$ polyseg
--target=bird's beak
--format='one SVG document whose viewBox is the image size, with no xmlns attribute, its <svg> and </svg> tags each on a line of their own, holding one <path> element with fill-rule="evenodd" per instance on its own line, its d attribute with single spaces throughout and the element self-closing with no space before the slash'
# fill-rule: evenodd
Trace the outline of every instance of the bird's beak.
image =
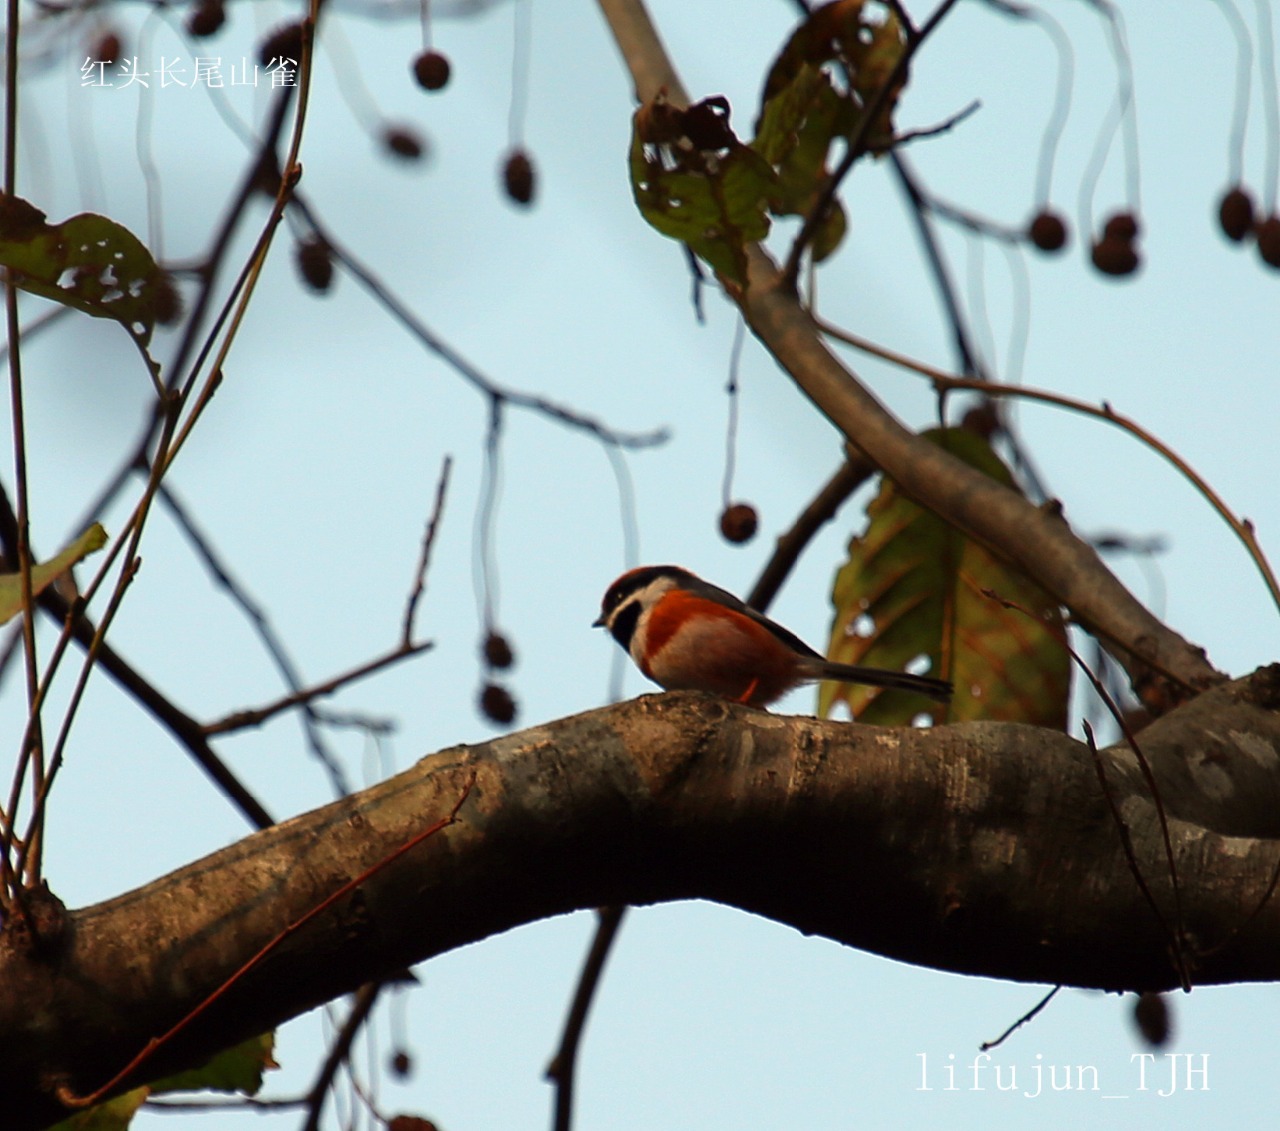
<svg viewBox="0 0 1280 1131">
<path fill-rule="evenodd" d="M 591 627 L 606 627 L 607 623 L 605 615 L 601 614 L 592 623 Z"/>
</svg>

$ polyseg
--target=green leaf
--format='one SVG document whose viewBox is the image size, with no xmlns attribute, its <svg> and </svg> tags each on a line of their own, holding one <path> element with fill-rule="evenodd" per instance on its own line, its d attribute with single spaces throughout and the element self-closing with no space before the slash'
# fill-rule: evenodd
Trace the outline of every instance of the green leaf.
<svg viewBox="0 0 1280 1131">
<path fill-rule="evenodd" d="M 31 571 L 32 595 L 36 595 L 67 570 L 88 555 L 100 549 L 106 544 L 107 534 L 101 525 L 95 523 L 78 538 L 53 558 L 33 565 Z M 22 607 L 21 580 L 20 573 L 0 574 L 0 624 L 20 614 Z"/>
<path fill-rule="evenodd" d="M 214 1056 L 202 1067 L 177 1074 L 135 1089 L 77 1113 L 54 1126 L 50 1131 L 127 1131 L 135 1114 L 150 1096 L 171 1092 L 196 1092 L 213 1091 L 254 1095 L 260 1090 L 264 1071 L 278 1066 L 273 1058 L 274 1034 L 269 1033 L 247 1040 Z"/>
<path fill-rule="evenodd" d="M 105 217 L 89 213 L 79 214 L 57 225 L 46 224 L 45 214 L 21 198 L 0 195 L 0 264 L 10 269 L 19 288 L 96 316 L 117 320 L 145 347 L 157 323 L 173 321 L 180 312 L 180 298 L 168 274 L 157 265 L 149 252 L 127 228 Z"/>
<path fill-rule="evenodd" d="M 152 1094 L 180 1091 L 189 1092 L 206 1091 L 236 1092 L 253 1096 L 260 1090 L 264 1072 L 278 1066 L 273 1058 L 274 1033 L 270 1032 L 245 1041 L 216 1055 L 202 1067 L 176 1074 L 153 1083 L 150 1088 Z"/>
<path fill-rule="evenodd" d="M 833 596 L 836 611 L 829 655 L 834 660 L 902 670 L 919 656 L 929 657 L 931 674 L 942 674 L 956 682 L 956 693 L 950 705 L 932 707 L 917 695 L 826 683 L 820 688 L 819 713 L 826 716 L 836 702 L 844 702 L 860 721 L 884 724 L 905 723 L 928 709 L 935 718 L 1016 721 L 1064 728 L 1072 665 L 1065 647 L 1066 629 L 1061 610 L 1038 585 L 901 494 L 887 478 L 867 510 L 868 528 L 850 543 L 848 561 L 837 576 Z M 1006 486 L 1014 487 L 1012 475 L 982 438 L 961 428 L 926 432 L 926 437 Z M 1020 607 L 1008 609 L 983 590 Z"/>
<path fill-rule="evenodd" d="M 769 230 L 768 201 L 776 181 L 774 170 L 756 151 L 734 140 L 722 150 L 700 150 L 644 140 L 640 126 L 642 109 L 633 128 L 630 162 L 634 198 L 643 216 L 657 231 L 683 242 L 721 275 L 742 285 L 746 280 L 746 244 L 764 239 Z"/>
<path fill-rule="evenodd" d="M 757 135 L 762 131 L 772 101 L 779 97 L 795 97 L 788 89 L 807 82 L 806 70 L 832 71 L 848 79 L 855 100 L 839 95 L 848 112 L 841 116 L 838 129 L 831 137 L 850 133 L 862 106 L 869 104 L 888 80 L 906 48 L 906 36 L 895 13 L 882 4 L 868 4 L 861 0 L 837 0 L 814 9 L 793 33 L 773 63 L 765 83 Z M 902 77 L 893 87 L 866 138 L 867 147 L 873 151 L 885 150 L 893 139 L 893 111 L 906 80 Z"/>
<path fill-rule="evenodd" d="M 770 210 L 776 215 L 807 215 L 819 202 L 830 176 L 826 167 L 831 142 L 848 131 L 849 103 L 833 87 L 827 74 L 807 63 L 798 70 L 793 79 L 765 104 L 760 133 L 752 144 L 777 167 L 777 188 L 770 199 Z M 838 201 L 833 200 L 815 235 L 811 250 L 816 263 L 830 255 L 843 239 L 847 226 L 844 210 Z"/>
</svg>

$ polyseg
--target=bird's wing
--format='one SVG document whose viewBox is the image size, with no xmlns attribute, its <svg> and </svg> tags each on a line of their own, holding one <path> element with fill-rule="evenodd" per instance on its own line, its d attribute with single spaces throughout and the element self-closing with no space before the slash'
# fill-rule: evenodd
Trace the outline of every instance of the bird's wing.
<svg viewBox="0 0 1280 1131">
<path fill-rule="evenodd" d="M 745 615 L 771 632 L 774 636 L 800 655 L 808 658 L 821 660 L 825 658 L 792 632 L 746 604 L 732 593 L 693 575 L 697 583 L 688 585 L 689 589 Z"/>
</svg>

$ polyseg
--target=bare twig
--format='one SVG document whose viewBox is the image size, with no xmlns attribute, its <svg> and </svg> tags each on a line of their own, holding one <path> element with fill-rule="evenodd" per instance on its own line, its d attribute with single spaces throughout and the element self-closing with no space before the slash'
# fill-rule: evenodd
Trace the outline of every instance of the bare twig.
<svg viewBox="0 0 1280 1131">
<path fill-rule="evenodd" d="M 546 1077 L 557 1085 L 553 1125 L 554 1131 L 569 1131 L 572 1123 L 572 1109 L 577 1049 L 603 968 L 625 914 L 625 906 L 601 907 L 597 912 L 597 928 L 585 961 L 563 1030 L 560 1046 L 546 1071 Z"/>
<path fill-rule="evenodd" d="M 18 288 L 13 271 L 4 272 L 8 375 L 16 501 L 16 536 L 12 549 L 13 564 L 19 576 L 22 611 L 21 629 L 25 667 L 29 722 L 15 769 L 8 811 L 10 826 L 0 837 L 0 852 L 6 889 L 0 895 L 4 907 L 23 884 L 23 876 L 10 872 L 11 839 L 18 801 L 29 769 L 33 794 L 43 789 L 45 767 L 39 708 L 40 675 L 34 627 L 35 613 L 31 572 L 33 563 L 30 541 L 30 501 L 27 473 L 24 402 L 20 344 L 21 330 L 18 306 Z M 6 0 L 3 190 L 6 197 L 13 197 L 16 187 L 18 108 L 19 23 L 19 0 Z M 27 843 L 23 848 L 38 871 L 39 851 Z"/>
<path fill-rule="evenodd" d="M 1099 782 L 1119 836 L 1126 859 L 1137 884 L 1146 901 L 1152 909 L 1162 929 L 1171 942 L 1171 953 L 1184 990 L 1190 990 L 1182 941 L 1165 917 L 1137 863 L 1129 828 L 1113 796 L 1098 749 L 1092 727 L 1087 721 L 1082 721 L 1086 742 L 1093 759 Z"/>
<path fill-rule="evenodd" d="M 96 663 L 166 729 L 188 752 L 254 826 L 264 828 L 274 823 L 271 816 L 210 747 L 199 723 L 180 709 L 132 667 L 108 643 L 98 642 Z M 42 610 L 84 648 L 93 648 L 98 628 L 85 616 L 79 602 L 74 609 L 55 586 L 43 590 L 36 600 Z M 0 489 L 0 545 L 9 546 L 13 535 L 14 515 L 6 494 Z"/>
<path fill-rule="evenodd" d="M 263 1097 L 238 1094 L 226 1099 L 192 1100 L 172 1099 L 167 1096 L 148 1097 L 145 1103 L 146 1111 L 156 1113 L 190 1113 L 260 1111 L 282 1111 L 306 1107 L 309 1102 L 309 1096 L 282 1097 Z"/>
<path fill-rule="evenodd" d="M 383 986 L 382 982 L 368 982 L 361 986 L 354 995 L 351 1009 L 328 1052 L 307 1098 L 307 1115 L 302 1126 L 302 1131 L 317 1131 L 325 1100 L 333 1080 L 343 1063 L 348 1059 L 354 1039 L 369 1017 Z"/>
<path fill-rule="evenodd" d="M 414 644 L 399 644 L 384 654 L 328 680 L 285 696 L 258 708 L 237 711 L 205 725 L 202 729 L 205 735 L 212 736 L 256 726 L 287 709 L 309 703 L 315 699 L 332 694 L 349 684 L 376 672 L 403 659 L 417 655 L 434 647 L 433 641 L 427 641 Z"/>
<path fill-rule="evenodd" d="M 1020 1017 L 996 1038 L 992 1040 L 982 1042 L 979 1046 L 980 1051 L 985 1052 L 999 1046 L 1018 1029 L 1030 1021 L 1048 1006 L 1050 1002 L 1062 988 L 1061 984 L 1052 988 L 1035 1006 Z"/>
<path fill-rule="evenodd" d="M 973 114 L 981 107 L 980 101 L 975 99 L 963 108 L 933 126 L 919 127 L 894 136 L 893 143 L 895 149 L 919 140 L 936 137 L 947 133 Z"/>
<path fill-rule="evenodd" d="M 766 610 L 803 551 L 821 527 L 831 520 L 849 496 L 876 471 L 866 460 L 851 453 L 800 515 L 790 529 L 778 538 L 774 551 L 748 597 L 746 603 L 761 612 Z"/>
<path fill-rule="evenodd" d="M 331 254 L 382 306 L 409 333 L 488 399 L 540 414 L 574 429 L 587 432 L 603 443 L 624 448 L 646 448 L 666 443 L 669 433 L 664 427 L 641 433 L 616 431 L 595 418 L 578 413 L 549 399 L 503 386 L 482 372 L 432 330 L 388 288 L 380 278 L 351 252 L 338 242 L 299 194 L 292 202 L 319 236 L 328 244 Z"/>
<path fill-rule="evenodd" d="M 234 576 L 209 539 L 171 487 L 162 483 L 159 496 L 211 576 L 249 620 L 289 691 L 296 695 L 302 693 L 304 685 L 301 674 L 271 622 L 266 610 L 251 597 L 247 590 Z M 308 743 L 314 755 L 327 772 L 336 793 L 340 796 L 351 791 L 339 760 L 326 745 L 309 702 L 304 699 L 300 716 Z"/>
<path fill-rule="evenodd" d="M 955 286 L 927 213 L 928 203 L 905 156 L 891 151 L 889 158 L 901 188 L 907 199 L 919 239 L 950 326 L 960 368 L 966 373 L 978 376 L 985 376 L 958 299 Z"/>
<path fill-rule="evenodd" d="M 426 526 L 413 586 L 406 604 L 402 629 L 402 647 L 409 647 L 414 633 L 417 606 L 425 588 L 425 580 L 439 524 L 442 516 L 452 465 L 452 457 L 446 456 L 442 464 L 432 512 Z"/>
<path fill-rule="evenodd" d="M 806 215 L 800 230 L 793 242 L 781 272 L 780 284 L 794 292 L 803 255 L 826 217 L 844 179 L 861 156 L 870 130 L 891 96 L 905 76 L 912 57 L 953 6 L 957 0 L 943 0 L 914 35 L 908 35 L 906 43 L 891 69 L 873 96 L 860 108 L 861 112 L 854 130 L 846 140 L 846 150 L 841 160 L 821 187 L 814 204 Z"/>
</svg>

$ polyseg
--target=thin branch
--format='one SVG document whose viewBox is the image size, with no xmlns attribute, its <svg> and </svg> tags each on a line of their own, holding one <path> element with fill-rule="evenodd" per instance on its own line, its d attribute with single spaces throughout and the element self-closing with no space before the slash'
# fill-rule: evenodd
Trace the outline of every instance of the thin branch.
<svg viewBox="0 0 1280 1131">
<path fill-rule="evenodd" d="M 954 5 L 957 0 L 943 0 L 914 36 L 909 36 L 893 66 L 873 96 L 861 108 L 861 114 L 853 131 L 846 140 L 846 150 L 841 160 L 821 187 L 813 207 L 809 210 L 793 243 L 781 272 L 780 284 L 785 288 L 794 291 L 803 255 L 825 219 L 844 179 L 864 152 L 865 143 L 873 125 L 906 75 L 911 59 Z"/>
<path fill-rule="evenodd" d="M 172 1114 L 179 1113 L 183 1114 L 217 1112 L 222 1113 L 232 1112 L 237 1113 L 247 1110 L 260 1111 L 272 1111 L 291 1110 L 306 1107 L 309 1102 L 309 1096 L 286 1097 L 266 1097 L 238 1095 L 229 1099 L 190 1100 L 172 1099 L 167 1096 L 148 1097 L 144 1106 L 148 1112 Z"/>
<path fill-rule="evenodd" d="M 844 503 L 876 470 L 866 459 L 851 453 L 800 515 L 790 529 L 778 538 L 774 551 L 745 602 L 762 613 L 766 610 L 805 548 L 820 529 L 833 518 Z"/>
<path fill-rule="evenodd" d="M 626 911 L 625 906 L 617 905 L 598 909 L 596 931 L 579 977 L 578 983 L 562 1033 L 560 1045 L 545 1073 L 546 1077 L 556 1085 L 553 1131 L 571 1131 L 572 1111 L 577 1051 L 587 1018 L 605 963 Z"/>
<path fill-rule="evenodd" d="M 1026 243 L 1027 236 L 1024 228 L 1001 224 L 956 205 L 932 196 L 925 197 L 922 193 L 918 199 L 920 204 L 926 211 L 965 229 L 975 235 L 1012 245 L 1021 245 Z"/>
<path fill-rule="evenodd" d="M 1190 992 L 1191 987 L 1181 891 L 1168 819 L 1163 799 L 1150 764 L 1124 714 L 1101 680 L 1073 647 L 1064 640 L 1063 644 L 1072 661 L 1083 673 L 1121 731 L 1137 763 L 1150 795 L 1163 843 L 1174 907 L 1174 923 L 1171 929 L 1143 878 L 1127 829 L 1111 794 L 1088 720 L 1082 723 L 1098 775 L 1114 818 L 1118 824 L 1127 859 L 1139 885 L 1168 936 L 1170 952 L 1174 959 L 1184 991 Z M 982 589 L 981 594 L 1005 608 L 1018 612 L 1036 622 L 1041 622 L 1042 618 L 1016 602 L 1006 599 L 991 589 Z"/>
<path fill-rule="evenodd" d="M 211 540 L 204 533 L 172 488 L 162 483 L 159 496 L 215 582 L 241 610 L 254 629 L 289 691 L 295 695 L 302 692 L 304 685 L 302 677 L 264 608 L 254 600 L 221 559 Z M 316 719 L 308 701 L 304 701 L 300 717 L 305 735 L 313 754 L 325 769 L 337 794 L 342 795 L 351 791 L 340 762 L 325 744 Z"/>
<path fill-rule="evenodd" d="M 1106 773 L 1091 726 L 1086 720 L 1082 724 L 1087 745 L 1093 760 L 1099 782 L 1121 842 L 1126 861 L 1146 903 L 1150 906 L 1171 944 L 1171 952 L 1184 990 L 1190 991 L 1190 984 L 1187 978 L 1186 963 L 1181 940 L 1167 921 L 1138 863 L 1128 825 L 1125 821 L 1107 778 Z"/>
<path fill-rule="evenodd" d="M 351 1009 L 328 1052 L 306 1100 L 307 1114 L 301 1131 L 317 1131 L 326 1096 L 338 1071 L 347 1060 L 354 1040 L 373 1010 L 383 985 L 381 982 L 367 982 L 356 991 Z"/>
<path fill-rule="evenodd" d="M 39 876 L 39 845 L 23 845 L 34 872 L 28 878 L 10 871 L 10 857 L 17 805 L 28 770 L 34 795 L 43 788 L 45 771 L 42 733 L 38 708 L 40 676 L 35 636 L 30 535 L 30 500 L 27 475 L 26 432 L 20 344 L 21 330 L 18 306 L 18 289 L 13 270 L 4 273 L 10 407 L 16 498 L 16 536 L 12 550 L 20 588 L 23 644 L 29 723 L 13 777 L 8 814 L 9 826 L 0 837 L 0 858 L 6 890 L 0 894 L 0 905 L 9 907 L 9 899 L 27 879 L 33 884 Z M 18 113 L 18 84 L 20 17 L 18 0 L 6 0 L 3 191 L 6 198 L 13 198 L 16 188 Z"/>
<path fill-rule="evenodd" d="M 258 708 L 239 710 L 201 727 L 205 736 L 214 736 L 259 725 L 275 715 L 293 707 L 308 704 L 315 699 L 332 694 L 350 684 L 404 659 L 417 655 L 434 647 L 434 642 L 426 641 L 413 644 L 399 644 L 384 654 L 328 680 L 285 696 Z"/>
<path fill-rule="evenodd" d="M 1017 1030 L 1029 1022 L 1047 1007 L 1051 1001 L 1063 987 L 1057 984 L 1031 1009 L 1024 1014 L 993 1040 L 982 1042 L 979 1046 L 979 1051 L 986 1052 L 1000 1045 Z"/>
<path fill-rule="evenodd" d="M 504 386 L 487 376 L 433 331 L 407 306 L 361 261 L 334 238 L 299 194 L 292 202 L 328 246 L 334 259 L 350 273 L 406 331 L 488 399 L 540 414 L 574 429 L 587 432 L 604 444 L 635 449 L 657 446 L 666 442 L 670 433 L 664 428 L 639 433 L 618 431 L 589 416 L 577 412 L 541 396 L 527 393 Z"/>
<path fill-rule="evenodd" d="M 213 750 L 207 742 L 201 724 L 185 713 L 133 668 L 107 644 L 103 643 L 98 648 L 97 665 L 117 682 L 142 708 L 155 717 L 188 752 L 229 799 L 256 828 L 265 828 L 274 824 L 274 820 L 257 799 Z M 41 606 L 60 623 L 73 615 L 64 598 L 47 588 L 39 597 Z M 83 614 L 72 617 L 75 639 L 87 648 L 92 646 L 96 633 L 94 625 Z"/>
<path fill-rule="evenodd" d="M 103 643 L 106 623 L 105 617 L 99 624 L 88 647 L 62 720 L 49 762 L 48 771 L 40 785 L 32 809 L 19 860 L 21 865 L 16 869 L 19 874 L 23 873 L 27 854 L 38 849 L 42 838 L 46 811 L 52 786 L 63 763 L 66 744 L 69 739 L 74 720 Z M 40 696 L 42 700 L 50 685 L 54 668 L 69 640 L 70 635 L 65 624 L 55 652 L 50 662 L 49 671 L 41 685 Z M 114 607 L 118 604 L 136 574 L 139 563 L 136 557 L 125 565 L 113 601 Z"/>
<path fill-rule="evenodd" d="M 133 668 L 107 643 L 99 642 L 96 663 L 181 744 L 255 827 L 266 828 L 275 821 L 210 747 L 199 723 L 180 709 Z M 79 602 L 74 609 L 56 587 L 50 585 L 36 598 L 40 608 L 62 628 L 67 628 L 74 639 L 85 649 L 93 647 L 98 634 L 95 626 L 84 614 Z M 0 545 L 10 546 L 13 536 L 15 518 L 6 494 L 0 489 Z"/>
<path fill-rule="evenodd" d="M 425 530 L 412 589 L 407 600 L 403 618 L 401 642 L 403 647 L 408 647 L 414 634 L 417 607 L 425 588 L 425 581 L 438 528 L 442 516 L 452 465 L 452 456 L 446 456 L 442 464 L 432 511 Z"/>
<path fill-rule="evenodd" d="M 907 198 L 920 242 L 923 249 L 951 331 L 962 372 L 982 376 L 983 370 L 958 298 L 956 289 L 936 235 L 927 217 L 928 203 L 905 156 L 891 151 L 889 158 L 901 188 Z"/>
<path fill-rule="evenodd" d="M 949 132 L 982 107 L 980 100 L 975 99 L 966 106 L 933 126 L 915 128 L 894 136 L 893 147 L 897 149 L 916 141 L 940 136 Z"/>
<path fill-rule="evenodd" d="M 819 320 L 815 320 L 822 333 L 855 348 L 928 377 L 939 390 L 968 389 L 995 398 L 1008 397 L 1025 399 L 1058 406 L 1114 425 L 1127 432 L 1171 464 L 1215 510 L 1241 542 L 1258 570 L 1276 606 L 1280 610 L 1280 583 L 1258 541 L 1252 523 L 1246 518 L 1237 516 L 1204 478 L 1170 447 L 1132 419 L 1117 412 L 1106 402 L 1099 406 L 1059 393 L 1022 385 L 1009 385 L 973 378 L 953 375 Z"/>
</svg>

